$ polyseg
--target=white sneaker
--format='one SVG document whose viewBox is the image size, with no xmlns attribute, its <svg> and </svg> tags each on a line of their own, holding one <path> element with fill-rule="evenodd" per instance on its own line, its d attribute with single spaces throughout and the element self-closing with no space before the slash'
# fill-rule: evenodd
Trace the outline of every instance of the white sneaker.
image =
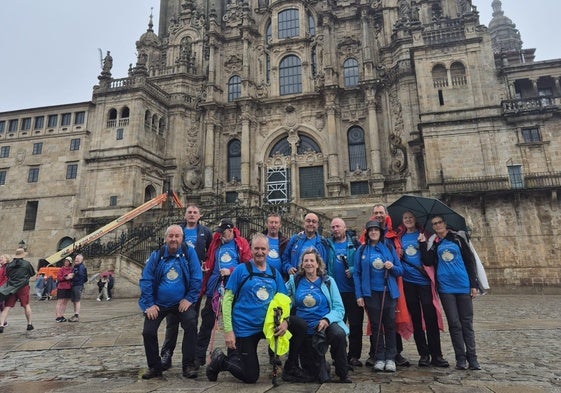
<svg viewBox="0 0 561 393">
<path fill-rule="evenodd" d="M 107 298 L 106 301 L 110 301 L 111 299 L 112 298 Z"/>
<path fill-rule="evenodd" d="M 396 372 L 396 365 L 395 361 L 391 360 L 387 360 L 385 363 L 385 371 L 390 372 Z"/>
<path fill-rule="evenodd" d="M 373 368 L 374 371 L 384 371 L 385 363 L 385 362 L 381 360 L 377 360 L 374 365 Z"/>
<path fill-rule="evenodd" d="M 98 301 L 101 301 L 101 299 L 99 298 L 95 299 Z"/>
</svg>

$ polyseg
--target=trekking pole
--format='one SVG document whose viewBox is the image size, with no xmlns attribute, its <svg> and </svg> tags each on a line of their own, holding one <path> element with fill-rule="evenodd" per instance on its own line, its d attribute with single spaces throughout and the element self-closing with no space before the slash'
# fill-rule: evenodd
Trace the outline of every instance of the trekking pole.
<svg viewBox="0 0 561 393">
<path fill-rule="evenodd" d="M 278 386 L 277 380 L 278 368 L 277 364 L 278 358 L 278 336 L 274 335 L 274 355 L 273 364 L 272 383 L 274 387 Z M 274 332 L 275 334 L 281 323 L 282 313 L 282 308 L 277 306 L 274 310 Z"/>
<path fill-rule="evenodd" d="M 388 269 L 385 269 L 384 276 L 384 286 L 382 296 L 381 305 L 381 309 L 379 317 L 378 328 L 376 337 L 375 348 L 375 353 L 377 352 L 378 348 L 380 334 L 382 326 L 382 320 L 384 309 L 385 298 L 387 290 L 387 285 Z"/>
<path fill-rule="evenodd" d="M 221 313 L 222 299 L 224 295 L 224 281 L 222 276 L 217 284 L 217 290 L 218 296 L 217 303 L 215 311 L 215 322 L 211 334 L 209 349 L 207 357 L 207 364 L 210 364 L 211 358 L 211 354 L 214 348 L 215 334 L 219 327 L 219 320 Z M 214 295 L 212 300 L 214 302 Z"/>
</svg>

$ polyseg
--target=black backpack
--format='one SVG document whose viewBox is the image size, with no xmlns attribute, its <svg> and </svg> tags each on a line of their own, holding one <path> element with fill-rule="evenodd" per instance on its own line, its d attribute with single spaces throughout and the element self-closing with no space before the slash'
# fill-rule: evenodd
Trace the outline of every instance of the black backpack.
<svg viewBox="0 0 561 393">
<path fill-rule="evenodd" d="M 232 304 L 236 301 L 240 292 L 242 287 L 244 286 L 246 282 L 255 276 L 267 278 L 271 279 L 276 280 L 276 276 L 277 272 L 275 268 L 271 265 L 272 275 L 270 275 L 265 272 L 254 272 L 251 265 L 251 261 L 250 263 L 249 261 L 244 263 L 249 274 L 248 276 L 247 276 L 243 279 L 238 287 L 233 300 Z"/>
</svg>

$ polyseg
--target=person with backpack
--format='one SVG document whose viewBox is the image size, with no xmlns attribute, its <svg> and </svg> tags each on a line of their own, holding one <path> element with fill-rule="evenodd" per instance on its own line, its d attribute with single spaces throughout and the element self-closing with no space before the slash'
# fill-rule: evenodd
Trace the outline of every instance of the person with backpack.
<svg viewBox="0 0 561 393">
<path fill-rule="evenodd" d="M 475 335 L 473 327 L 473 298 L 477 296 L 479 292 L 475 258 L 466 240 L 456 232 L 449 230 L 443 217 L 436 215 L 431 218 L 431 224 L 435 234 L 427 240 L 424 234 L 419 234 L 419 240 L 422 259 L 424 264 L 435 267 L 436 282 L 439 295 L 446 317 L 456 360 L 456 370 L 480 370 L 481 368 L 477 360 Z"/>
<path fill-rule="evenodd" d="M 251 261 L 239 264 L 232 272 L 226 284 L 222 307 L 225 344 L 227 348 L 227 355 L 217 347 L 212 351 L 210 364 L 206 367 L 206 374 L 209 381 L 216 381 L 221 371 L 228 371 L 236 378 L 246 383 L 255 383 L 259 378 L 260 371 L 257 350 L 259 341 L 264 338 L 263 328 L 269 305 L 277 293 L 288 294 L 281 274 L 267 264 L 267 258 L 269 247 L 267 236 L 261 233 L 257 233 L 252 237 L 251 248 Z M 283 336 L 288 329 L 289 320 L 283 319 L 275 331 L 275 336 Z"/>
<path fill-rule="evenodd" d="M 230 219 L 223 219 L 220 225 L 214 235 L 207 254 L 207 259 L 203 265 L 203 279 L 200 296 L 205 298 L 205 304 L 201 312 L 201 322 L 197 336 L 196 353 L 196 367 L 204 365 L 206 361 L 206 354 L 211 338 L 213 329 L 216 321 L 218 309 L 213 308 L 213 298 L 215 305 L 220 295 L 219 291 L 225 287 L 233 270 L 239 265 L 249 261 L 252 256 L 249 244 L 246 239 L 242 237 L 239 231 Z"/>
<path fill-rule="evenodd" d="M 384 230 L 381 223 L 377 220 L 369 220 L 365 226 L 367 243 L 360 246 L 355 255 L 355 269 L 353 276 L 357 300 L 357 304 L 361 307 L 365 307 L 371 326 L 372 333 L 370 337 L 370 344 L 375 353 L 373 371 L 379 371 L 396 372 L 396 357 L 397 353 L 395 317 L 396 313 L 396 301 L 400 294 L 397 282 L 397 277 L 401 276 L 403 272 L 402 266 L 394 248 L 389 248 L 384 241 Z"/>
<path fill-rule="evenodd" d="M 289 353 L 282 377 L 284 381 L 303 382 L 302 373 L 298 367 L 299 363 L 305 376 L 310 376 L 310 381 L 317 381 L 321 383 L 331 382 L 325 355 L 329 345 L 335 365 L 335 372 L 342 383 L 353 383 L 348 376 L 348 369 L 346 347 L 346 336 L 350 332 L 343 319 L 345 312 L 343 301 L 335 280 L 327 274 L 326 266 L 318 251 L 312 247 L 303 252 L 297 273 L 291 276 L 287 284 L 288 293 L 293 299 L 292 314 L 290 318 L 292 336 Z"/>
<path fill-rule="evenodd" d="M 83 291 L 84 285 L 88 280 L 88 276 L 87 269 L 83 262 L 84 258 L 82 254 L 77 254 L 74 259 L 73 274 L 72 281 L 71 296 L 71 300 L 73 304 L 74 311 L 74 315 L 68 319 L 68 322 L 79 322 L 79 314 L 81 310 L 81 296 Z"/>
<path fill-rule="evenodd" d="M 178 318 L 183 329 L 182 356 L 182 375 L 187 378 L 197 378 L 197 373 L 195 367 L 195 347 L 197 328 L 197 315 L 194 305 L 197 301 L 201 287 L 202 273 L 199 260 L 194 249 L 183 244 L 183 229 L 178 225 L 170 225 L 165 232 L 165 244 L 162 249 L 153 251 L 146 263 L 139 281 L 140 291 L 139 306 L 145 315 L 142 335 L 149 370 L 142 375 L 142 379 L 150 379 L 163 376 L 162 364 L 158 346 L 158 329 L 163 319 L 169 314 L 175 314 Z"/>
</svg>

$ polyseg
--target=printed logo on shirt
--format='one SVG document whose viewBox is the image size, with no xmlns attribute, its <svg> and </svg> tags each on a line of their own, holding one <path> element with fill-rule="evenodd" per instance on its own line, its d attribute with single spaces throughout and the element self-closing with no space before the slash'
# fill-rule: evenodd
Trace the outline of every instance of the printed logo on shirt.
<svg viewBox="0 0 561 393">
<path fill-rule="evenodd" d="M 448 262 L 452 261 L 454 259 L 454 255 L 453 254 L 449 249 L 445 249 L 441 254 L 441 257 L 443 261 Z"/>
<path fill-rule="evenodd" d="M 308 294 L 304 297 L 303 302 L 303 304 L 307 307 L 312 307 L 316 306 L 317 303 L 315 298 L 310 294 Z"/>
<path fill-rule="evenodd" d="M 178 277 L 179 275 L 177 271 L 173 267 L 167 272 L 166 276 L 169 281 L 175 281 Z"/>
<path fill-rule="evenodd" d="M 227 252 L 221 256 L 220 261 L 224 263 L 228 263 L 232 261 L 232 256 Z"/>
<path fill-rule="evenodd" d="M 270 249 L 268 256 L 275 259 L 279 257 L 279 255 L 277 251 L 278 250 L 272 249 Z"/>
<path fill-rule="evenodd" d="M 381 258 L 377 257 L 372 263 L 373 268 L 379 270 L 383 268 L 384 267 L 384 263 Z"/>
<path fill-rule="evenodd" d="M 416 255 L 418 251 L 416 247 L 413 245 L 411 244 L 405 249 L 405 253 L 409 256 L 414 256 Z"/>
</svg>

